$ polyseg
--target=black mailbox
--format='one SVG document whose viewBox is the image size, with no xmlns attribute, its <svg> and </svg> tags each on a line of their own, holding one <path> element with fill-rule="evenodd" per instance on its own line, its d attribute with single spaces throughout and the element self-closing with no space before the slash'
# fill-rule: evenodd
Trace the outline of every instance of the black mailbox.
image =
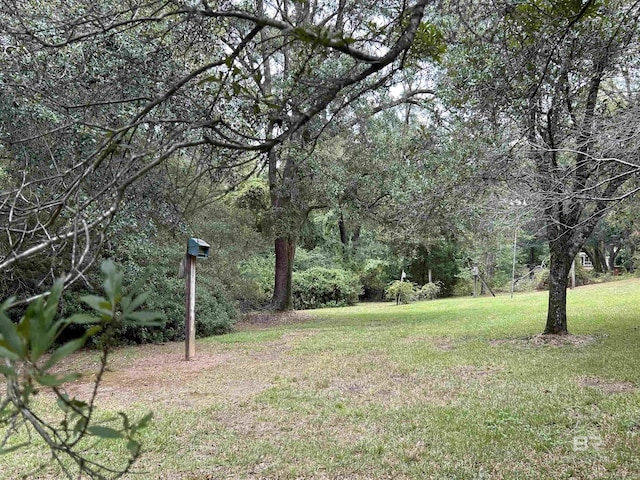
<svg viewBox="0 0 640 480">
<path fill-rule="evenodd" d="M 209 255 L 209 251 L 210 245 L 204 241 L 200 239 L 194 238 L 189 238 L 188 243 L 187 250 L 187 254 L 193 256 L 197 258 L 207 258 Z"/>
</svg>

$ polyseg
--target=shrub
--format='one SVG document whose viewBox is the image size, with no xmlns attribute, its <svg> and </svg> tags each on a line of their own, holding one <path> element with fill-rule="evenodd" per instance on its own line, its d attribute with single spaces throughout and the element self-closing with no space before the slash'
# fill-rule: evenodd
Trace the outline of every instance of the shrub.
<svg viewBox="0 0 640 480">
<path fill-rule="evenodd" d="M 159 246 L 141 251 L 145 245 L 132 245 L 120 261 L 127 276 L 134 281 L 144 276 L 146 270 L 148 277 L 145 287 L 149 295 L 147 303 L 151 309 L 162 311 L 167 316 L 164 328 L 123 329 L 117 332 L 116 341 L 123 344 L 132 343 L 160 343 L 170 341 L 182 341 L 185 337 L 185 280 L 178 277 L 178 265 L 183 254 L 182 246 L 176 244 L 163 247 Z M 207 271 L 215 258 L 215 253 L 206 262 L 199 262 L 198 267 L 196 291 L 196 336 L 201 337 L 225 333 L 231 330 L 237 317 L 237 310 L 231 296 L 220 280 Z"/>
<path fill-rule="evenodd" d="M 474 283 L 473 276 L 470 269 L 465 268 L 458 273 L 456 282 L 453 291 L 453 296 L 466 296 L 474 294 Z"/>
<path fill-rule="evenodd" d="M 369 299 L 376 299 L 381 300 L 384 296 L 385 288 L 390 279 L 388 271 L 389 269 L 389 262 L 377 259 L 367 259 L 360 273 L 360 279 L 363 286 L 364 296 Z"/>
<path fill-rule="evenodd" d="M 243 301 L 245 309 L 252 309 L 268 302 L 271 298 L 273 294 L 274 280 L 274 269 L 275 259 L 273 255 L 255 255 L 239 263 L 239 269 L 241 277 L 241 288 L 239 292 Z"/>
<path fill-rule="evenodd" d="M 321 267 L 314 267 L 306 271 L 294 273 L 293 284 L 293 300 L 295 309 L 303 309 L 351 305 L 356 303 L 362 289 L 359 278 L 355 273 L 341 269 L 329 269 Z"/>
<path fill-rule="evenodd" d="M 431 282 L 419 287 L 411 282 L 397 280 L 390 283 L 385 290 L 385 299 L 389 301 L 395 301 L 397 300 L 404 304 L 405 304 L 415 301 L 432 300 L 438 297 L 443 290 L 443 286 L 442 282 Z"/>
<path fill-rule="evenodd" d="M 176 273 L 165 266 L 159 265 L 151 269 L 145 287 L 148 296 L 146 304 L 150 309 L 162 312 L 167 319 L 162 327 L 141 327 L 130 324 L 119 325 L 114 329 L 112 341 L 115 345 L 153 343 L 161 343 L 171 341 L 182 341 L 185 337 L 185 280 L 177 277 Z M 237 317 L 237 310 L 222 286 L 209 280 L 204 276 L 198 276 L 196 291 L 196 337 L 203 337 L 226 333 L 232 329 Z M 79 292 L 65 292 L 63 312 L 66 316 L 78 313 L 86 313 L 86 308 L 77 300 Z M 72 327 L 69 334 L 78 334 Z M 80 292 L 84 294 L 93 292 Z"/>
<path fill-rule="evenodd" d="M 442 283 L 437 281 L 436 282 L 428 283 L 424 285 L 419 289 L 415 293 L 415 300 L 432 300 L 438 297 L 442 289 Z"/>
<path fill-rule="evenodd" d="M 412 282 L 396 280 L 388 284 L 385 290 L 385 298 L 389 301 L 398 301 L 404 304 L 414 301 L 416 294 L 416 287 Z"/>
<path fill-rule="evenodd" d="M 185 281 L 162 271 L 152 271 L 149 281 L 149 287 L 150 295 L 147 303 L 151 309 L 162 311 L 166 317 L 166 322 L 164 328 L 146 328 L 128 329 L 124 328 L 118 331 L 116 339 L 120 343 L 158 343 L 170 341 L 182 341 L 185 337 Z M 204 277 L 199 277 L 196 289 L 196 336 L 200 338 L 229 332 L 235 323 L 237 315 L 237 310 L 221 286 L 210 282 Z"/>
</svg>

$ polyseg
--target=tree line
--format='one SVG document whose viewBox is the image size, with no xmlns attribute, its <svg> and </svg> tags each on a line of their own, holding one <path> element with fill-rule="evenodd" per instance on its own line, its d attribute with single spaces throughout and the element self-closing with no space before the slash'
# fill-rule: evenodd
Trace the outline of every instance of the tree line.
<svg viewBox="0 0 640 480">
<path fill-rule="evenodd" d="M 4 2 L 0 23 L 3 52 L 1 132 L 1 198 L 3 295 L 17 294 L 24 301 L 46 293 L 50 281 L 63 275 L 65 284 L 91 286 L 91 267 L 102 255 L 122 250 L 128 229 L 155 235 L 158 226 L 180 240 L 195 226 L 193 219 L 215 209 L 256 180 L 263 181 L 255 228 L 273 243 L 274 267 L 271 308 L 291 309 L 295 253 L 314 212 L 334 211 L 342 245 L 358 244 L 363 228 L 371 227 L 388 245 L 401 245 L 407 251 L 491 235 L 498 209 L 513 213 L 513 205 L 521 205 L 538 220 L 549 248 L 550 290 L 546 333 L 567 333 L 566 292 L 570 262 L 588 242 L 599 221 L 637 190 L 637 6 L 630 2 L 531 1 L 490 5 L 480 2 L 387 1 L 374 6 L 345 1 L 255 2 L 239 5 L 221 2 L 141 1 L 94 3 L 70 0 L 44 4 Z"/>
</svg>

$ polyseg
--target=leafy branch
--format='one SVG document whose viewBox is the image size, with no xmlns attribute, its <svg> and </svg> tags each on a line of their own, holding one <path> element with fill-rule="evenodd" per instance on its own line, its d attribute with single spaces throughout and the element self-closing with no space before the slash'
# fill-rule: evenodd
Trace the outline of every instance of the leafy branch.
<svg viewBox="0 0 640 480">
<path fill-rule="evenodd" d="M 139 282 L 131 288 L 128 294 L 123 293 L 123 276 L 110 260 L 102 262 L 104 296 L 87 295 L 80 298 L 95 313 L 74 315 L 68 318 L 58 318 L 58 306 L 63 288 L 63 280 L 56 281 L 47 298 L 40 298 L 30 303 L 18 324 L 12 322 L 6 313 L 16 300 L 12 297 L 0 305 L 0 373 L 6 382 L 6 393 L 0 396 L 0 455 L 18 450 L 32 444 L 35 433 L 45 444 L 68 479 L 81 474 L 97 479 L 118 478 L 129 471 L 141 453 L 139 433 L 151 421 L 151 412 L 135 422 L 122 412 L 107 422 L 97 423 L 94 418 L 95 404 L 99 386 L 105 373 L 113 332 L 123 323 L 143 327 L 161 325 L 163 314 L 139 310 L 147 298 L 147 292 L 140 292 L 144 282 Z M 97 343 L 100 347 L 100 368 L 96 375 L 90 398 L 86 400 L 70 397 L 65 390 L 65 385 L 80 378 L 80 373 L 67 371 L 61 362 L 84 346 L 90 337 L 97 337 Z M 118 466 L 108 465 L 92 459 L 92 452 L 97 444 L 105 439 L 125 442 L 128 457 Z M 55 394 L 54 414 L 43 414 L 33 400 L 34 395 L 43 390 Z M 65 330 L 72 325 L 86 326 L 85 334 L 59 345 L 58 341 Z"/>
</svg>

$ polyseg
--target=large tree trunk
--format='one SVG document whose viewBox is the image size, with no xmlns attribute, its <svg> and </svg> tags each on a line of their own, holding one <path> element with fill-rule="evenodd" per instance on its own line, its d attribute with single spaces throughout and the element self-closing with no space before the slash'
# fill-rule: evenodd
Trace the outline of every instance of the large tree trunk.
<svg viewBox="0 0 640 480">
<path fill-rule="evenodd" d="M 568 334 L 567 323 L 567 297 L 568 277 L 572 259 L 570 254 L 567 254 L 566 249 L 560 246 L 552 246 L 551 251 L 549 278 L 549 290 L 548 313 L 544 334 Z"/>
<path fill-rule="evenodd" d="M 275 242 L 275 280 L 272 304 L 273 309 L 279 311 L 286 311 L 293 309 L 292 294 L 292 275 L 296 244 L 295 238 L 291 236 L 277 238 Z"/>
<path fill-rule="evenodd" d="M 487 285 L 491 283 L 493 279 L 495 272 L 495 262 L 496 264 L 495 253 L 492 251 L 487 251 L 484 255 L 484 278 L 485 282 L 481 282 L 481 296 L 486 294 Z"/>
<path fill-rule="evenodd" d="M 599 273 L 604 273 L 606 270 L 606 262 L 604 258 L 604 255 L 597 244 L 596 246 L 584 246 L 583 251 L 588 255 L 590 260 L 591 260 L 594 272 Z"/>
<path fill-rule="evenodd" d="M 338 223 L 340 236 L 340 240 L 345 250 L 348 245 L 349 241 L 348 233 L 343 216 L 341 214 L 338 221 Z"/>
</svg>

